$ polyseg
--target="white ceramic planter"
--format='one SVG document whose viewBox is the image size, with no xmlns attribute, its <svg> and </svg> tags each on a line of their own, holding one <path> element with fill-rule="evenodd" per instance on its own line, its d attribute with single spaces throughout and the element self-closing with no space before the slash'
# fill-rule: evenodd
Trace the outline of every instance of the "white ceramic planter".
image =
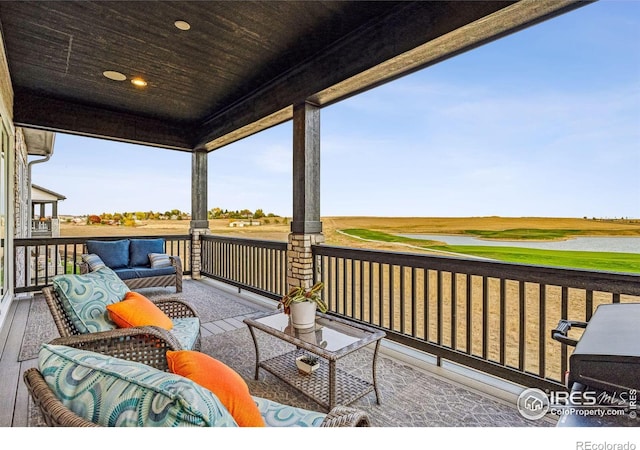
<svg viewBox="0 0 640 450">
<path fill-rule="evenodd" d="M 314 365 L 310 365 L 304 361 L 302 360 L 307 357 L 303 355 L 304 356 L 298 356 L 296 359 L 296 365 L 299 371 L 300 372 L 306 374 L 310 374 L 316 370 L 319 366 L 319 362 L 317 361 Z"/>
<path fill-rule="evenodd" d="M 316 303 L 312 302 L 295 302 L 290 304 L 290 313 L 291 323 L 294 328 L 310 328 L 315 325 Z"/>
</svg>

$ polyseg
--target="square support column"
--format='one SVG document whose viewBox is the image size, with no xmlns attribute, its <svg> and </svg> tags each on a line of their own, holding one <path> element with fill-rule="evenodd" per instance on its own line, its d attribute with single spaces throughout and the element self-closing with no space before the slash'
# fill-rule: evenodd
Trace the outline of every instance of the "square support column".
<svg viewBox="0 0 640 450">
<path fill-rule="evenodd" d="M 316 106 L 309 103 L 302 103 L 294 106 L 293 117 L 293 215 L 288 243 L 287 256 L 288 267 L 287 280 L 289 287 L 297 286 L 312 287 L 314 278 L 311 246 L 323 242 L 322 225 L 320 218 L 320 109 Z"/>
<path fill-rule="evenodd" d="M 207 191 L 208 189 L 207 176 L 208 152 L 204 149 L 195 149 L 192 154 L 192 183 L 191 187 L 192 201 L 192 219 L 190 223 L 191 245 L 191 270 L 193 279 L 201 279 L 201 243 L 200 236 L 204 234 L 210 234 L 208 218 Z"/>
<path fill-rule="evenodd" d="M 322 229 L 320 218 L 320 111 L 318 107 L 307 103 L 294 105 L 293 120 L 293 218 L 291 224 L 291 233 L 321 233 Z"/>
</svg>

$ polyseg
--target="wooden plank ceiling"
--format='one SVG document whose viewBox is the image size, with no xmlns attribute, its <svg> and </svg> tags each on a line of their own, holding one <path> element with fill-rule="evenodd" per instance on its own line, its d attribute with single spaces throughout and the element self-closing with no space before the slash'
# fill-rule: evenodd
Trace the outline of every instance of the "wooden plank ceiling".
<svg viewBox="0 0 640 450">
<path fill-rule="evenodd" d="M 24 127 L 81 134 L 189 151 L 202 147 L 209 151 L 265 128 L 290 119 L 292 104 L 308 100 L 323 106 L 537 22 L 580 6 L 581 2 L 559 0 L 535 2 L 487 1 L 256 1 L 4 1 L 0 2 L 0 23 L 14 94 L 14 123 Z M 124 81 L 113 81 L 103 76 L 103 71 L 118 71 L 128 78 Z M 138 76 L 149 82 L 145 88 L 136 88 L 129 80 Z M 183 32 L 173 25 L 176 20 L 187 21 L 192 28 Z"/>
</svg>

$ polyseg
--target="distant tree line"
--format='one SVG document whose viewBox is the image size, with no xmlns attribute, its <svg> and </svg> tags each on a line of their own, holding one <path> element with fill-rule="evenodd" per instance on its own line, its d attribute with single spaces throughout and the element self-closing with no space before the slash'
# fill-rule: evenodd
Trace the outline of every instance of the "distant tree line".
<svg viewBox="0 0 640 450">
<path fill-rule="evenodd" d="M 254 213 L 250 209 L 245 209 L 232 211 L 216 207 L 208 211 L 208 219 L 261 219 L 266 217 L 273 218 L 279 217 L 272 213 L 265 214 L 263 209 L 256 209 Z"/>
<path fill-rule="evenodd" d="M 95 224 L 133 226 L 137 222 L 147 220 L 189 220 L 191 215 L 178 209 L 173 209 L 164 213 L 151 211 L 122 212 L 95 214 L 89 215 L 86 222 L 88 225 Z M 249 209 L 245 209 L 232 211 L 216 207 L 207 212 L 208 219 L 254 219 L 275 218 L 279 217 L 272 213 L 265 214 L 262 209 L 258 209 L 253 212 Z"/>
<path fill-rule="evenodd" d="M 127 225 L 134 225 L 137 221 L 150 220 L 186 220 L 190 219 L 190 214 L 183 212 L 178 209 L 173 209 L 173 210 L 162 212 L 147 211 L 125 212 L 103 213 L 98 215 L 94 214 L 88 216 L 86 223 L 90 224 Z"/>
<path fill-rule="evenodd" d="M 591 220 L 598 221 L 608 222 L 625 223 L 631 224 L 640 223 L 640 219 L 636 219 L 628 217 L 612 218 L 602 218 L 592 217 Z M 588 217 L 584 216 L 583 219 L 588 220 Z"/>
</svg>

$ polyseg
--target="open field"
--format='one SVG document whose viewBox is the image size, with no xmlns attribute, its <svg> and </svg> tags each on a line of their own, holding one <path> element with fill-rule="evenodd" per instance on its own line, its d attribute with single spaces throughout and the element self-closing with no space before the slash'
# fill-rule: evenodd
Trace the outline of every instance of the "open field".
<svg viewBox="0 0 640 450">
<path fill-rule="evenodd" d="M 61 222 L 61 237 L 113 236 L 131 236 L 182 235 L 189 234 L 190 220 L 148 220 L 137 226 L 101 225 L 89 225 Z M 220 219 L 208 221 L 213 234 L 218 234 L 272 240 L 282 240 L 286 241 L 289 228 L 289 224 L 277 224 L 240 228 L 229 227 L 229 223 L 235 220 Z"/>
<path fill-rule="evenodd" d="M 333 245 L 353 244 L 357 239 L 349 238 L 339 234 L 337 230 L 360 228 L 380 231 L 388 233 L 427 234 L 435 233 L 448 234 L 464 234 L 470 230 L 481 232 L 503 232 L 507 230 L 558 230 L 571 231 L 571 234 L 585 236 L 640 236 L 640 220 L 629 221 L 617 220 L 610 221 L 574 218 L 516 218 L 496 217 L 438 218 L 402 217 L 398 218 L 382 217 L 323 217 L 322 221 L 326 242 Z M 189 220 L 151 220 L 134 227 L 61 223 L 61 236 L 102 236 L 137 235 L 187 234 L 189 230 Z M 260 239 L 286 240 L 290 227 L 289 222 L 279 217 L 280 224 L 271 223 L 259 226 L 236 228 L 229 227 L 230 219 L 209 220 L 212 233 Z"/>
<path fill-rule="evenodd" d="M 479 256 L 513 262 L 629 272 L 640 272 L 640 255 L 608 254 L 593 252 L 574 252 L 543 250 L 529 250 L 516 247 L 517 238 L 550 239 L 564 239 L 574 236 L 640 236 L 640 220 L 613 220 L 609 221 L 572 218 L 513 218 L 491 217 L 449 218 L 395 218 L 373 217 L 326 217 L 322 219 L 325 242 L 330 245 L 381 250 L 435 254 L 441 255 L 446 252 Z M 189 233 L 189 220 L 152 220 L 134 227 L 61 223 L 61 235 L 70 237 L 144 235 L 177 235 Z M 272 217 L 270 223 L 257 226 L 229 227 L 230 219 L 209 220 L 210 228 L 213 234 L 247 238 L 282 241 L 286 242 L 290 228 L 289 221 L 278 217 L 279 224 Z M 390 235 L 393 233 L 434 234 L 472 234 L 479 237 L 501 237 L 514 240 L 513 249 L 493 247 L 487 238 L 487 247 L 469 247 L 451 246 Z M 347 234 L 343 230 L 358 231 Z"/>
</svg>

